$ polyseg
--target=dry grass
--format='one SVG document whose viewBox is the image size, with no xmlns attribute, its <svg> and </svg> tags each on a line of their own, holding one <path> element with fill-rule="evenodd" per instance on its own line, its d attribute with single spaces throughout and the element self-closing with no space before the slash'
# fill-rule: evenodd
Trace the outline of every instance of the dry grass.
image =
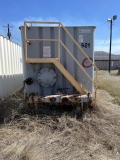
<svg viewBox="0 0 120 160">
<path fill-rule="evenodd" d="M 104 71 L 99 71 L 99 77 L 98 75 L 99 81 L 99 89 L 102 89 L 107 91 L 110 95 L 114 97 L 114 101 L 113 99 L 114 102 L 119 104 L 120 106 L 120 76 L 117 75 L 117 72 L 119 71 L 111 71 L 110 75 L 108 72 Z"/>
<path fill-rule="evenodd" d="M 40 113 L 41 114 L 32 116 L 27 114 L 21 114 L 20 109 L 22 105 L 22 98 L 21 93 L 13 96 L 8 99 L 1 104 L 2 107 L 6 106 L 11 108 L 10 112 L 13 114 L 4 120 L 4 124 L 1 124 L 0 129 L 0 160 L 119 160 L 120 154 L 120 106 L 116 104 L 113 104 L 113 98 L 106 91 L 98 90 L 98 99 L 97 103 L 98 107 L 93 109 L 89 109 L 85 112 L 81 118 L 76 118 L 76 112 L 74 112 L 74 109 L 68 110 L 65 108 L 66 111 L 56 108 L 50 109 L 48 106 L 43 113 L 42 109 Z M 15 100 L 8 106 L 11 98 Z M 4 114 L 5 118 L 8 114 Z"/>
</svg>

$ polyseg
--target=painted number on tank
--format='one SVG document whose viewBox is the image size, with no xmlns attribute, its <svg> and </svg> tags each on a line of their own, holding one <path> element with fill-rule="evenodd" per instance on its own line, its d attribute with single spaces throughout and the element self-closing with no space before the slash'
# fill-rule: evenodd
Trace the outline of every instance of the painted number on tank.
<svg viewBox="0 0 120 160">
<path fill-rule="evenodd" d="M 81 43 L 81 47 L 84 48 L 90 48 L 90 43 Z"/>
</svg>

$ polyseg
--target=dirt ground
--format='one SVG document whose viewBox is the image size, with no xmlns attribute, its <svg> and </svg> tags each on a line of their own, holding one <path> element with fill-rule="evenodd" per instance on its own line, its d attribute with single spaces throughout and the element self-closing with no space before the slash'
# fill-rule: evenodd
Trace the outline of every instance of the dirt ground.
<svg viewBox="0 0 120 160">
<path fill-rule="evenodd" d="M 41 113 L 37 115 L 33 115 L 20 112 L 23 105 L 23 101 L 22 93 L 18 93 L 13 95 L 4 101 L 0 105 L 1 112 L 0 119 L 1 124 L 0 127 L 0 160 L 120 160 L 120 106 L 116 104 L 113 104 L 113 99 L 107 92 L 102 90 L 98 90 L 97 107 L 92 109 L 87 109 L 82 115 L 78 116 L 77 115 L 74 108 L 51 108 L 49 107 L 41 109 Z"/>
</svg>

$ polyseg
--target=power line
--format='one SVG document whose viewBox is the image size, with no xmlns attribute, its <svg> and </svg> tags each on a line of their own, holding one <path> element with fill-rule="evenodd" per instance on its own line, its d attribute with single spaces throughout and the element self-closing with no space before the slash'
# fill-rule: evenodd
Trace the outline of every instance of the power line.
<svg viewBox="0 0 120 160">
<path fill-rule="evenodd" d="M 104 45 L 105 45 L 108 34 L 108 31 L 110 30 L 107 30 L 105 38 L 102 45 L 102 51 L 104 47 Z"/>
<path fill-rule="evenodd" d="M 109 22 L 106 22 L 96 27 L 97 28 L 98 28 L 108 23 Z"/>
<path fill-rule="evenodd" d="M 16 40 L 20 43 L 21 40 L 19 38 L 12 36 L 12 38 Z"/>
<path fill-rule="evenodd" d="M 7 27 L 8 28 L 7 35 L 9 39 L 11 39 L 11 35 L 10 28 L 14 27 L 12 26 L 11 26 L 8 24 L 7 26 L 3 26 L 3 27 Z"/>
</svg>

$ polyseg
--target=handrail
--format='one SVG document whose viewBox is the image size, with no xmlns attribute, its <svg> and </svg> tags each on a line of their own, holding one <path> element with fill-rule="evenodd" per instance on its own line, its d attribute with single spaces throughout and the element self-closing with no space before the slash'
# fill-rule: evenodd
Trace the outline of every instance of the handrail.
<svg viewBox="0 0 120 160">
<path fill-rule="evenodd" d="M 79 49 L 89 61 L 95 68 L 97 71 L 98 69 L 96 66 L 88 56 L 85 52 L 80 46 L 77 42 L 72 36 L 66 28 L 61 24 L 60 24 L 64 30 L 72 40 L 76 45 Z"/>
<path fill-rule="evenodd" d="M 45 21 L 47 22 L 43 21 L 38 21 L 40 22 L 32 21 L 25 21 L 26 24 L 34 24 L 32 23 L 37 24 L 57 24 L 57 25 L 62 23 L 60 22 L 49 22 Z"/>
<path fill-rule="evenodd" d="M 31 21 L 27 21 L 25 22 L 24 23 L 24 27 L 25 25 L 24 29 L 25 45 L 25 50 L 26 60 L 27 58 L 27 43 L 29 43 L 31 41 L 49 41 L 58 42 L 58 58 L 60 61 L 60 44 L 62 45 L 72 58 L 82 70 L 94 85 L 95 87 L 95 99 L 96 99 L 97 83 L 98 70 L 99 70 L 93 62 L 85 52 L 80 46 L 78 43 L 73 37 L 67 29 L 63 26 L 61 22 L 41 22 Z M 70 51 L 64 44 L 60 39 L 60 28 L 61 26 L 66 33 L 71 39 L 82 53 L 94 67 L 96 71 L 96 75 L 94 80 L 93 80 L 82 66 L 76 59 Z M 26 32 L 26 26 L 29 30 L 30 28 L 31 27 L 27 25 L 30 24 L 34 24 L 32 23 L 37 24 L 51 24 L 55 25 L 54 24 L 58 25 L 58 39 L 27 39 Z"/>
<path fill-rule="evenodd" d="M 57 42 L 60 40 L 56 39 L 26 39 L 29 41 L 52 41 L 55 42 L 53 41 Z"/>
<path fill-rule="evenodd" d="M 79 66 L 81 69 L 83 69 L 83 71 L 87 76 L 93 83 L 95 88 L 95 103 L 96 105 L 97 93 L 97 84 L 98 70 L 99 70 L 96 66 L 88 56 L 85 52 L 79 45 L 78 43 L 69 32 L 62 24 L 61 22 L 60 25 L 71 39 L 76 45 L 78 48 L 82 53 L 83 55 L 84 53 L 84 55 L 92 65 L 93 66 L 94 66 L 96 70 L 96 74 L 94 82 L 88 74 L 83 68 L 81 68 L 83 66 L 80 67 L 80 64 Z M 65 45 L 64 49 L 66 47 Z"/>
<path fill-rule="evenodd" d="M 64 42 L 60 41 L 61 43 L 61 44 L 69 54 L 78 65 L 87 76 L 94 84 L 94 82 L 93 80 L 89 75 L 84 69 L 82 66 L 76 59 L 70 51 L 63 43 Z"/>
<path fill-rule="evenodd" d="M 88 56 L 85 52 L 79 45 L 77 42 L 69 32 L 63 25 L 61 22 L 46 22 L 40 21 L 42 22 L 30 21 L 25 21 L 24 23 L 25 25 L 30 24 L 34 24 L 32 23 L 37 24 L 55 24 L 59 25 L 59 27 L 61 26 L 67 34 L 69 36 L 79 49 L 89 61 L 95 68 L 97 70 L 99 70 L 96 66 Z M 60 30 L 59 28 L 58 36 L 58 42 L 60 39 Z"/>
</svg>

